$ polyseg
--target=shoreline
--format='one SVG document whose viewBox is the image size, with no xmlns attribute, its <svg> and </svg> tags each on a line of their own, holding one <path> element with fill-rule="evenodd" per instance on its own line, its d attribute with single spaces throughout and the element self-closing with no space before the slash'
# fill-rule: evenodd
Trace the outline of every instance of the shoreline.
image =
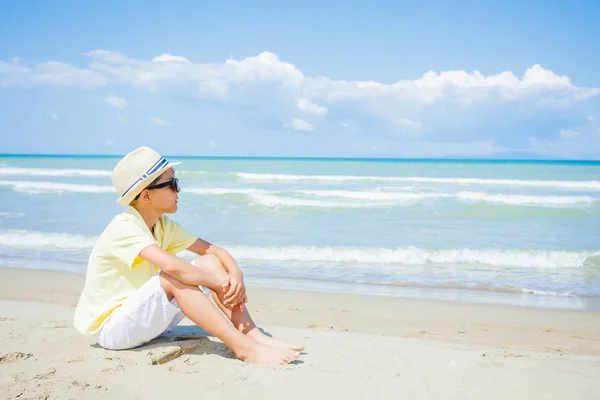
<svg viewBox="0 0 600 400">
<path fill-rule="evenodd" d="M 564 310 L 577 310 L 585 312 L 600 312 L 600 298 L 577 295 L 554 295 L 514 291 L 492 290 L 476 287 L 446 287 L 442 285 L 435 285 L 387 284 L 338 281 L 325 279 L 316 279 L 296 278 L 284 279 L 277 277 L 258 277 L 246 275 L 245 280 L 247 285 L 261 290 L 269 290 L 275 286 L 287 291 L 293 291 L 311 293 L 380 297 L 430 301 L 453 302 L 464 304 L 481 304 Z M 23 268 L 0 264 L 0 270 L 4 269 L 30 271 L 37 271 L 80 276 L 85 276 L 85 271 L 81 272 L 77 267 L 70 270 Z"/>
<path fill-rule="evenodd" d="M 291 289 L 277 289 L 248 285 L 249 308 L 259 323 L 280 324 L 299 329 L 307 328 L 330 331 L 426 338 L 483 344 L 492 343 L 500 347 L 557 352 L 589 353 L 600 356 L 600 311 L 590 311 L 495 304 L 342 293 L 329 293 Z M 84 283 L 85 275 L 75 273 L 7 268 L 0 267 L 0 300 L 48 303 L 75 308 Z M 553 340 L 540 345 L 537 336 L 541 332 L 553 332 Z M 513 338 L 517 335 L 521 335 L 519 342 L 511 342 L 505 338 Z M 583 339 L 593 338 L 592 344 Z M 47 283 L 52 282 L 50 291 Z"/>
<path fill-rule="evenodd" d="M 524 289 L 514 288 L 514 290 L 490 290 L 486 288 L 436 285 L 400 284 L 365 283 L 338 281 L 323 279 L 307 279 L 303 278 L 285 279 L 274 277 L 266 277 L 262 278 L 248 277 L 246 281 L 266 290 L 274 285 L 279 285 L 286 290 L 292 290 L 304 292 L 364 296 L 389 297 L 407 299 L 418 299 L 428 301 L 447 301 L 461 303 L 499 305 L 535 308 L 544 308 L 564 310 L 577 310 L 587 312 L 600 312 L 600 297 L 596 297 L 577 295 L 559 295 L 529 292 Z"/>
<path fill-rule="evenodd" d="M 107 351 L 96 346 L 94 337 L 84 337 L 72 327 L 72 318 L 84 281 L 84 274 L 5 268 L 0 268 L 0 391 L 8 398 L 86 399 L 157 398 L 179 399 L 240 397 L 267 400 L 285 398 L 304 400 L 308 398 L 351 399 L 375 398 L 478 399 L 503 400 L 507 398 L 564 399 L 595 399 L 600 397 L 597 375 L 600 358 L 600 313 L 591 312 L 361 295 L 334 294 L 248 287 L 249 309 L 258 326 L 266 332 L 290 342 L 304 344 L 306 348 L 298 362 L 281 367 L 269 367 L 247 364 L 235 359 L 221 341 L 203 332 L 186 318 L 170 333 L 138 348 L 119 351 Z"/>
</svg>

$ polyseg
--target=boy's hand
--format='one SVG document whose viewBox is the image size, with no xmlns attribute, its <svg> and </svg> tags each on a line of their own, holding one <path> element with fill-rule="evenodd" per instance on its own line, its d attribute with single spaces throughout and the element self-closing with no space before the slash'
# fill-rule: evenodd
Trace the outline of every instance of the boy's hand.
<svg viewBox="0 0 600 400">
<path fill-rule="evenodd" d="M 243 311 L 245 302 L 247 304 L 246 290 L 244 281 L 241 273 L 231 273 L 229 281 L 229 289 L 225 295 L 225 300 L 224 304 L 227 306 L 239 305 L 240 311 Z"/>
</svg>

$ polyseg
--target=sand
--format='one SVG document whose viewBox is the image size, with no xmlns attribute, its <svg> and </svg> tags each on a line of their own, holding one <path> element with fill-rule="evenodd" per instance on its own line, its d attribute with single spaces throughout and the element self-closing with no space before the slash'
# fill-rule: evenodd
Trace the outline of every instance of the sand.
<svg viewBox="0 0 600 400">
<path fill-rule="evenodd" d="M 365 296 L 337 295 L 250 287 L 248 306 L 260 327 L 273 336 L 306 345 L 304 353 L 296 364 L 273 368 L 246 364 L 233 358 L 232 354 L 218 339 L 208 336 L 186 319 L 171 333 L 137 349 L 124 351 L 107 351 L 96 346 L 93 338 L 82 336 L 70 325 L 84 276 L 73 274 L 0 268 L 0 397 L 10 399 L 216 399 L 225 398 L 264 399 L 591 399 L 600 399 L 600 313 Z"/>
</svg>

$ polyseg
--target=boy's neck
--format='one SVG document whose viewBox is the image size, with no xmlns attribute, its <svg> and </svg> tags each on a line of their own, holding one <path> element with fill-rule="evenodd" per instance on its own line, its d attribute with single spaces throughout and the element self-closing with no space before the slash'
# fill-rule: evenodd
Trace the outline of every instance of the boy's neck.
<svg viewBox="0 0 600 400">
<path fill-rule="evenodd" d="M 132 207 L 134 207 L 140 214 L 144 220 L 150 231 L 153 233 L 154 226 L 162 214 L 149 207 L 145 207 L 142 205 L 136 205 Z"/>
</svg>

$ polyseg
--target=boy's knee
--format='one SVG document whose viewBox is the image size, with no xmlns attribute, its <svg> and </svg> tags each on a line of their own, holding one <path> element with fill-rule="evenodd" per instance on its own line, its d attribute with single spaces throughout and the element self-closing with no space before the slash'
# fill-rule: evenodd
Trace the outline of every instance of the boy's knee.
<svg viewBox="0 0 600 400">
<path fill-rule="evenodd" d="M 211 270 L 216 271 L 225 270 L 221 262 L 217 256 L 213 254 L 207 254 L 197 258 L 195 261 L 195 265 L 202 268 L 207 268 Z"/>
</svg>

